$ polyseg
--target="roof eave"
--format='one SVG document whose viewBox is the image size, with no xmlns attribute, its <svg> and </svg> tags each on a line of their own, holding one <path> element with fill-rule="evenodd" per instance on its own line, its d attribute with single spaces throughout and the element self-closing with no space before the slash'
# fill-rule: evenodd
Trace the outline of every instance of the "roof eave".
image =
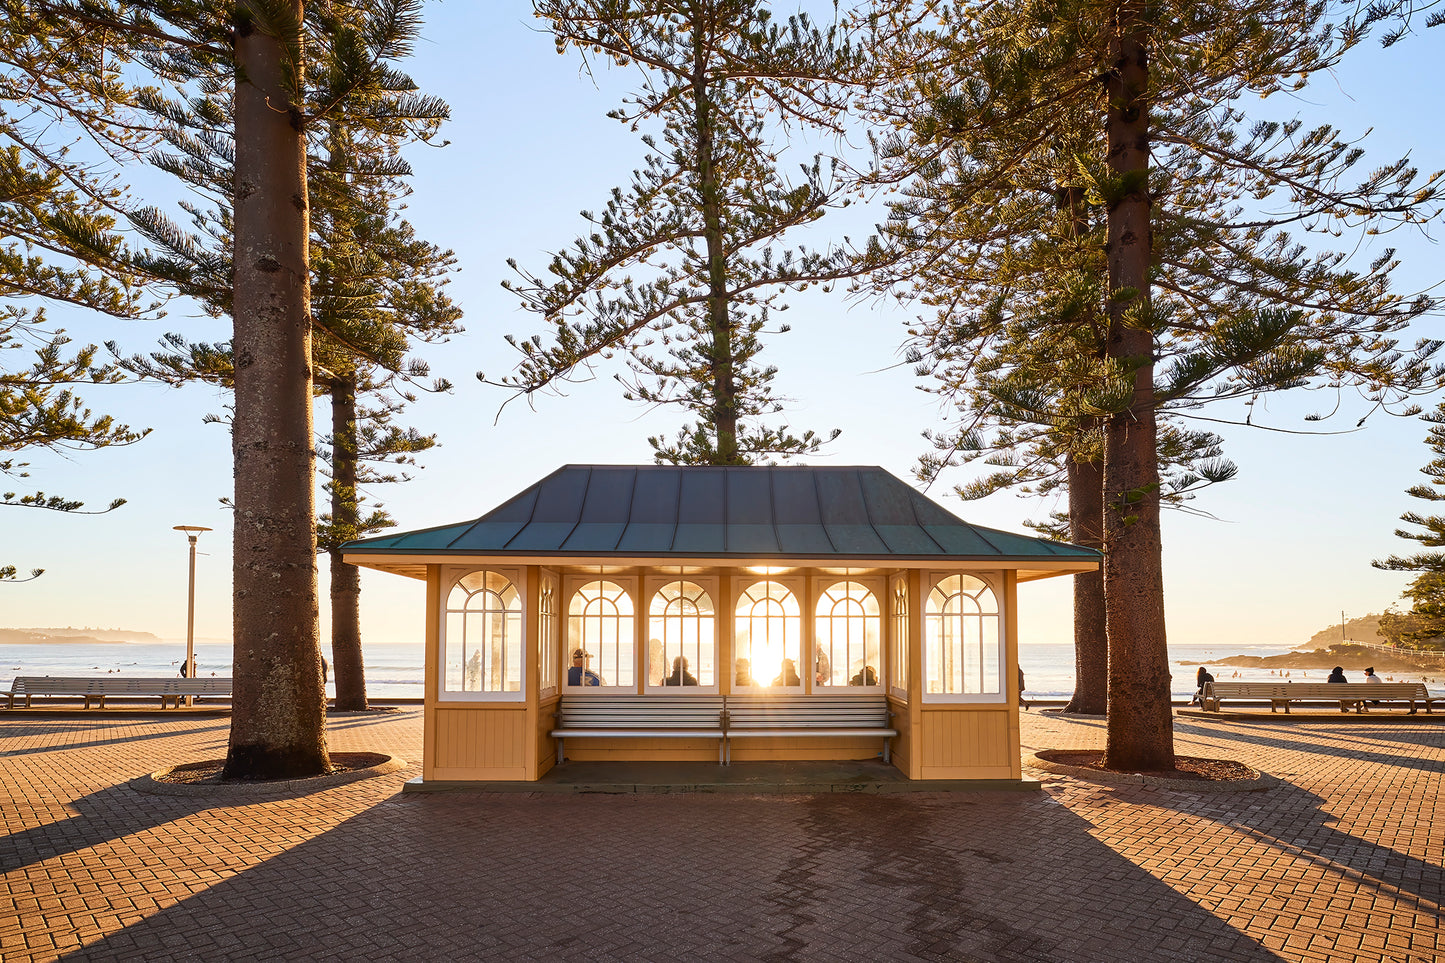
<svg viewBox="0 0 1445 963">
<path fill-rule="evenodd" d="M 425 579 L 425 567 L 431 565 L 451 565 L 492 561 L 503 564 L 564 566 L 580 564 L 664 568 L 681 564 L 697 566 L 726 567 L 766 566 L 812 568 L 849 566 L 894 569 L 965 568 L 983 571 L 1004 569 L 1015 570 L 1021 581 L 1099 570 L 1100 559 L 1086 557 L 988 556 L 854 556 L 831 554 L 785 556 L 712 554 L 651 556 L 596 553 L 549 554 L 492 552 L 460 553 L 410 552 L 393 550 L 389 552 L 344 552 L 343 559 L 347 564 Z"/>
</svg>

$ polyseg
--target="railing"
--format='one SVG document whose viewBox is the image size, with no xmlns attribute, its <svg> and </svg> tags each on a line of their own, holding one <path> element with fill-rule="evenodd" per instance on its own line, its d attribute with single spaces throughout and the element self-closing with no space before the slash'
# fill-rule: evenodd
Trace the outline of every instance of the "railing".
<svg viewBox="0 0 1445 963">
<path fill-rule="evenodd" d="M 1330 643 L 1327 648 L 1340 644 L 1358 646 L 1377 650 L 1389 653 L 1405 654 L 1413 658 L 1421 658 L 1441 660 L 1445 660 L 1445 650 L 1424 649 L 1350 640 L 1346 640 L 1341 643 Z"/>
</svg>

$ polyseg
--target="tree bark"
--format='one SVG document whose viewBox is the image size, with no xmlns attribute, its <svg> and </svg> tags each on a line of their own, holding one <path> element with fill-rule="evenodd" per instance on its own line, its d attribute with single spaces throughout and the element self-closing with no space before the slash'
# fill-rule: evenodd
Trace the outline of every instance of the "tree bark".
<svg viewBox="0 0 1445 963">
<path fill-rule="evenodd" d="M 331 666 L 335 682 L 335 708 L 340 711 L 363 711 L 368 708 L 361 637 L 359 608 L 360 590 L 359 568 L 344 562 L 338 544 L 330 549 Z M 332 501 L 331 510 L 333 529 L 346 539 L 355 537 L 360 525 L 357 492 L 358 445 L 356 417 L 356 386 L 350 379 L 338 378 L 331 385 L 332 429 Z"/>
<path fill-rule="evenodd" d="M 290 81 L 299 86 L 300 51 L 287 51 L 281 38 L 288 31 L 257 21 L 259 15 L 243 2 L 235 10 L 234 355 L 235 366 L 234 459 L 234 678 L 232 718 L 225 779 L 287 778 L 323 773 L 330 767 L 325 738 L 325 703 L 320 661 L 316 563 L 313 428 L 311 408 L 307 184 L 303 119 L 288 84 L 288 64 L 296 62 Z M 304 12 L 299 0 L 291 6 L 298 25 Z"/>
<path fill-rule="evenodd" d="M 1108 209 L 1109 329 L 1106 352 L 1132 380 L 1132 397 L 1126 409 L 1107 418 L 1105 427 L 1104 508 L 1104 573 L 1109 659 L 1107 736 L 1104 763 L 1110 769 L 1170 770 L 1174 767 L 1170 689 L 1164 619 L 1153 351 L 1150 311 L 1151 205 L 1148 182 L 1150 154 L 1148 41 L 1150 37 L 1146 0 L 1125 0 L 1117 5 L 1112 69 L 1106 79 L 1108 163 L 1116 179 Z"/>
<path fill-rule="evenodd" d="M 721 187 L 715 168 L 714 147 L 716 134 L 711 91 L 708 85 L 706 35 L 699 24 L 694 24 L 694 67 L 692 79 L 692 92 L 695 113 L 698 177 L 704 236 L 708 261 L 708 289 L 707 302 L 713 404 L 712 419 L 716 429 L 715 464 L 727 465 L 744 463 L 739 451 L 737 393 L 732 321 L 727 285 L 726 231 L 722 221 Z"/>
<path fill-rule="evenodd" d="M 1101 715 L 1107 711 L 1108 673 L 1108 651 L 1103 576 L 1102 570 L 1073 576 L 1074 635 L 1076 663 L 1076 688 L 1070 701 L 1062 711 Z M 1069 498 L 1070 538 L 1076 544 L 1103 550 L 1103 465 L 1097 458 L 1086 460 L 1070 455 L 1067 466 Z"/>
</svg>

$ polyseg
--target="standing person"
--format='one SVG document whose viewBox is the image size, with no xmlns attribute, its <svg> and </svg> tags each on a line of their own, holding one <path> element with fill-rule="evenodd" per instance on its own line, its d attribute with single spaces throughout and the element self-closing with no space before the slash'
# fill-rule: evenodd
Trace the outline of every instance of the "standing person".
<svg viewBox="0 0 1445 963">
<path fill-rule="evenodd" d="M 1031 704 L 1024 699 L 1024 691 L 1026 687 L 1024 673 L 1020 665 L 1017 671 L 1018 675 L 1019 704 L 1027 710 L 1031 708 Z"/>
<path fill-rule="evenodd" d="M 1327 683 L 1334 683 L 1347 684 L 1349 680 L 1345 677 L 1342 666 L 1335 666 L 1327 679 Z M 1343 713 L 1348 712 L 1348 706 L 1352 703 L 1348 700 L 1340 700 L 1340 711 Z M 1363 710 L 1363 703 L 1354 702 L 1358 710 Z"/>
<path fill-rule="evenodd" d="M 1198 668 L 1196 680 L 1197 684 L 1197 689 L 1189 705 L 1202 704 L 1204 693 L 1204 688 L 1207 683 L 1212 683 L 1216 680 L 1207 670 L 1203 665 Z"/>
<path fill-rule="evenodd" d="M 831 661 L 821 645 L 815 645 L 815 664 L 814 669 L 815 685 L 831 685 Z"/>
</svg>

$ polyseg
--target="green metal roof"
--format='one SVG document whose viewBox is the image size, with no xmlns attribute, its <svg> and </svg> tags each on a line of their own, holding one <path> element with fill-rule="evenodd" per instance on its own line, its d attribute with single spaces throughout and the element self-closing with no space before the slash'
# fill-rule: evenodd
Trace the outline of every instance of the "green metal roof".
<svg viewBox="0 0 1445 963">
<path fill-rule="evenodd" d="M 967 560 L 1013 562 L 1072 562 L 1071 570 L 1091 569 L 1101 556 L 1090 548 L 970 525 L 879 467 L 770 466 L 766 467 L 600 466 L 569 465 L 561 468 L 474 521 L 348 542 L 342 549 L 350 561 L 367 565 L 367 556 L 535 556 L 563 558 L 777 558 L 834 560 Z"/>
</svg>

